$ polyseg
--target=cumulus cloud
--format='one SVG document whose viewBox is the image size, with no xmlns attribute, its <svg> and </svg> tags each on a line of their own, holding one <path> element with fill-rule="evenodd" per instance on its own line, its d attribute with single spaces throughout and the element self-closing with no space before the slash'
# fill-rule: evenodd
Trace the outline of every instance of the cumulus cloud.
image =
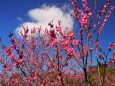
<svg viewBox="0 0 115 86">
<path fill-rule="evenodd" d="M 44 31 L 47 27 L 48 31 L 50 28 L 48 27 L 48 23 L 52 21 L 53 21 L 53 24 L 56 25 L 59 19 L 60 20 L 62 21 L 62 26 L 61 24 L 63 32 L 66 27 L 72 29 L 73 29 L 73 22 L 74 24 L 73 19 L 70 15 L 70 12 L 66 12 L 62 9 L 64 8 L 60 8 L 56 6 L 50 6 L 44 5 L 40 8 L 38 8 L 32 9 L 28 11 L 28 16 L 33 20 L 30 22 L 23 22 L 23 24 L 21 24 L 25 27 L 28 27 L 29 31 L 30 30 L 35 27 L 36 27 L 36 28 L 41 26 L 42 28 L 41 33 L 42 31 L 42 35 Z M 17 26 L 15 33 L 16 31 L 16 34 L 20 35 L 20 31 L 24 32 L 23 31 L 23 29 L 20 25 L 18 28 Z"/>
</svg>

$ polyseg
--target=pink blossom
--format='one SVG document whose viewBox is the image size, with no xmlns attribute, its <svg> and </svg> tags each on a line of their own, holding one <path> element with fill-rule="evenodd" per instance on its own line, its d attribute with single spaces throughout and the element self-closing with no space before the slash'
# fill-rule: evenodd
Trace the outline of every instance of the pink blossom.
<svg viewBox="0 0 115 86">
<path fill-rule="evenodd" d="M 100 35 L 102 31 L 103 30 L 99 30 L 98 33 L 98 35 Z"/>
<path fill-rule="evenodd" d="M 87 14 L 82 13 L 81 25 L 83 26 L 83 27 L 87 25 L 87 18 L 88 18 Z"/>
<path fill-rule="evenodd" d="M 63 40 L 61 43 L 62 48 L 63 48 L 67 47 L 68 43 L 68 41 L 67 40 Z"/>
<path fill-rule="evenodd" d="M 22 64 L 23 60 L 24 59 L 18 59 L 17 62 L 18 66 L 20 64 Z"/>
<path fill-rule="evenodd" d="M 85 10 L 88 12 L 90 12 L 90 8 L 88 7 L 87 6 Z"/>
<path fill-rule="evenodd" d="M 94 24 L 94 28 L 96 28 L 96 26 L 98 25 Z"/>
<path fill-rule="evenodd" d="M 54 30 L 50 30 L 50 37 L 52 38 L 56 38 L 56 35 Z"/>
<path fill-rule="evenodd" d="M 32 42 L 32 48 L 35 49 L 36 47 L 35 39 L 33 39 Z"/>
<path fill-rule="evenodd" d="M 95 41 L 94 44 L 97 48 L 98 46 L 98 41 Z"/>
<path fill-rule="evenodd" d="M 61 35 L 64 37 L 62 38 L 67 38 L 67 34 L 65 33 Z"/>
<path fill-rule="evenodd" d="M 79 40 L 73 40 L 72 44 L 73 46 L 77 46 L 79 44 Z"/>
<path fill-rule="evenodd" d="M 2 44 L 2 48 L 6 54 L 7 55 L 9 56 L 12 52 L 10 47 L 8 47 L 8 48 L 3 45 Z"/>
<path fill-rule="evenodd" d="M 104 21 L 105 24 L 107 22 L 107 18 L 105 18 Z"/>
<path fill-rule="evenodd" d="M 13 75 L 16 73 L 13 71 L 10 73 Z"/>
<path fill-rule="evenodd" d="M 87 1 L 86 0 L 82 0 L 82 4 L 85 9 L 87 6 Z"/>
<path fill-rule="evenodd" d="M 6 70 L 6 71 L 10 70 L 11 66 L 10 68 L 10 64 L 5 64 L 4 62 L 3 66 Z"/>
<path fill-rule="evenodd" d="M 51 46 L 55 46 L 56 44 L 56 39 L 55 39 L 51 42 Z"/>
<path fill-rule="evenodd" d="M 89 12 L 88 15 L 91 16 L 92 16 L 92 12 Z"/>
<path fill-rule="evenodd" d="M 74 12 L 78 12 L 78 8 L 74 8 Z"/>
<path fill-rule="evenodd" d="M 74 55 L 74 51 L 73 48 L 67 48 L 67 53 L 69 56 L 73 56 Z"/>
<path fill-rule="evenodd" d="M 49 61 L 51 62 L 48 62 L 47 66 L 48 64 L 48 67 L 52 67 L 53 66 L 53 62 Z"/>
<path fill-rule="evenodd" d="M 109 48 L 107 49 L 112 50 L 110 49 L 115 48 L 115 44 L 110 43 Z"/>
<path fill-rule="evenodd" d="M 42 84 L 41 84 L 40 86 L 46 86 Z"/>
<path fill-rule="evenodd" d="M 11 45 L 11 49 L 15 48 L 14 47 L 14 45 Z"/>
<path fill-rule="evenodd" d="M 14 38 L 12 38 L 12 42 L 14 46 L 17 46 L 18 44 L 17 40 Z"/>
<path fill-rule="evenodd" d="M 100 57 L 98 58 L 103 59 L 103 56 L 101 55 L 98 56 Z"/>
<path fill-rule="evenodd" d="M 105 3 L 104 8 L 107 8 L 107 5 Z"/>
<path fill-rule="evenodd" d="M 75 36 L 73 32 L 70 32 L 69 35 L 70 39 L 73 39 Z"/>
<path fill-rule="evenodd" d="M 58 80 L 61 80 L 62 77 L 61 76 L 57 76 Z"/>
<path fill-rule="evenodd" d="M 56 30 L 59 32 L 61 32 L 61 27 L 56 27 Z"/>
<path fill-rule="evenodd" d="M 68 66 L 68 62 L 66 62 L 64 66 Z"/>
</svg>

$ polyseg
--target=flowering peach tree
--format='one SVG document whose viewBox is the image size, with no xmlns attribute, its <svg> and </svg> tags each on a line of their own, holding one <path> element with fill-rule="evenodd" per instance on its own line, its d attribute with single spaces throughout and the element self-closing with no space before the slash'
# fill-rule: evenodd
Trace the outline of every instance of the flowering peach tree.
<svg viewBox="0 0 115 86">
<path fill-rule="evenodd" d="M 58 25 L 54 25 L 52 21 L 48 24 L 50 28 L 50 30 L 45 30 L 44 34 L 40 35 L 42 30 L 41 29 L 43 28 L 34 28 L 29 31 L 29 29 L 25 27 L 23 27 L 23 31 L 20 32 L 22 39 L 20 39 L 16 38 L 14 34 L 10 33 L 8 36 L 10 40 L 10 44 L 7 46 L 1 44 L 0 57 L 1 68 L 0 79 L 0 85 L 3 86 L 94 86 L 95 82 L 98 86 L 106 86 L 107 82 L 108 73 L 108 68 L 114 63 L 115 57 L 115 44 L 110 43 L 106 53 L 100 46 L 99 43 L 99 38 L 103 30 L 105 24 L 109 18 L 114 8 L 112 4 L 111 0 L 106 0 L 105 4 L 101 7 L 97 9 L 97 4 L 96 0 L 92 0 L 93 4 L 93 8 L 89 7 L 87 3 L 88 3 L 88 0 L 81 0 L 82 2 L 82 7 L 78 6 L 79 1 L 77 0 L 72 0 L 69 2 L 71 2 L 73 10 L 72 16 L 79 24 L 79 33 L 72 31 L 67 28 L 63 32 L 61 25 L 62 21 L 58 21 Z M 97 75 L 96 80 L 92 80 L 93 73 L 95 71 L 97 71 Z M 102 75 L 100 71 L 103 65 L 103 73 Z M 96 63 L 96 67 L 93 67 L 94 63 Z M 112 56 L 110 57 L 109 52 Z M 100 62 L 101 64 L 102 66 L 100 66 Z"/>
</svg>

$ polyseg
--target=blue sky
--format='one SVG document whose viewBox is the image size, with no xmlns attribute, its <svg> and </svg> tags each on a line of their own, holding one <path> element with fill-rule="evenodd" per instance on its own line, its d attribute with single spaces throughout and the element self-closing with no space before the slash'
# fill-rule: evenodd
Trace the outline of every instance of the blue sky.
<svg viewBox="0 0 115 86">
<path fill-rule="evenodd" d="M 9 32 L 14 32 L 15 30 L 22 22 L 21 23 L 18 19 L 18 17 L 22 18 L 24 22 L 30 21 L 30 19 L 27 14 L 27 12 L 31 9 L 38 8 L 42 6 L 44 4 L 50 5 L 54 5 L 61 6 L 65 4 L 68 0 L 0 0 L 0 37 L 1 37 L 3 42 L 6 43 L 8 39 L 7 34 L 8 36 Z"/>
<path fill-rule="evenodd" d="M 28 11 L 32 9 L 39 8 L 44 4 L 51 5 L 57 5 L 59 7 L 63 7 L 64 4 L 68 3 L 68 0 L 0 0 L 0 37 L 2 38 L 2 42 L 5 44 L 9 43 L 8 42 L 8 39 L 7 34 L 8 36 L 9 32 L 14 32 L 18 26 L 19 26 L 24 22 L 27 22 L 31 21 L 31 20 L 27 13 L 28 13 Z M 105 28 L 101 36 L 101 44 L 102 46 L 106 46 L 107 48 L 107 46 L 110 42 L 111 41 L 115 43 L 115 10 L 114 10 L 109 20 L 105 26 Z M 20 20 L 22 19 L 23 21 L 22 23 Z"/>
</svg>

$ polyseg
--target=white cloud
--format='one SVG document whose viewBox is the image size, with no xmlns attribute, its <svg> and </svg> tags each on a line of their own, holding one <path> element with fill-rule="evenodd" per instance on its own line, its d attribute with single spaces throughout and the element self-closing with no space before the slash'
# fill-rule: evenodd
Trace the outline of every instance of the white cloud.
<svg viewBox="0 0 115 86">
<path fill-rule="evenodd" d="M 22 24 L 24 27 L 28 27 L 29 30 L 33 28 L 34 27 L 38 27 L 42 26 L 42 31 L 41 31 L 42 33 L 42 35 L 46 27 L 49 31 L 50 28 L 48 27 L 48 23 L 52 21 L 53 21 L 54 25 L 56 25 L 59 19 L 60 20 L 62 21 L 62 28 L 63 32 L 66 27 L 69 27 L 67 28 L 73 29 L 73 25 L 74 21 L 73 23 L 73 18 L 71 17 L 69 12 L 64 12 L 63 8 L 60 8 L 56 6 L 50 6 L 44 5 L 40 8 L 30 9 L 32 10 L 28 11 L 28 16 L 33 20 L 30 22 L 25 22 Z M 20 25 L 18 28 L 17 26 L 15 33 L 16 31 L 16 35 L 18 33 L 19 36 L 20 34 L 21 29 L 23 32 L 23 29 Z"/>
</svg>

